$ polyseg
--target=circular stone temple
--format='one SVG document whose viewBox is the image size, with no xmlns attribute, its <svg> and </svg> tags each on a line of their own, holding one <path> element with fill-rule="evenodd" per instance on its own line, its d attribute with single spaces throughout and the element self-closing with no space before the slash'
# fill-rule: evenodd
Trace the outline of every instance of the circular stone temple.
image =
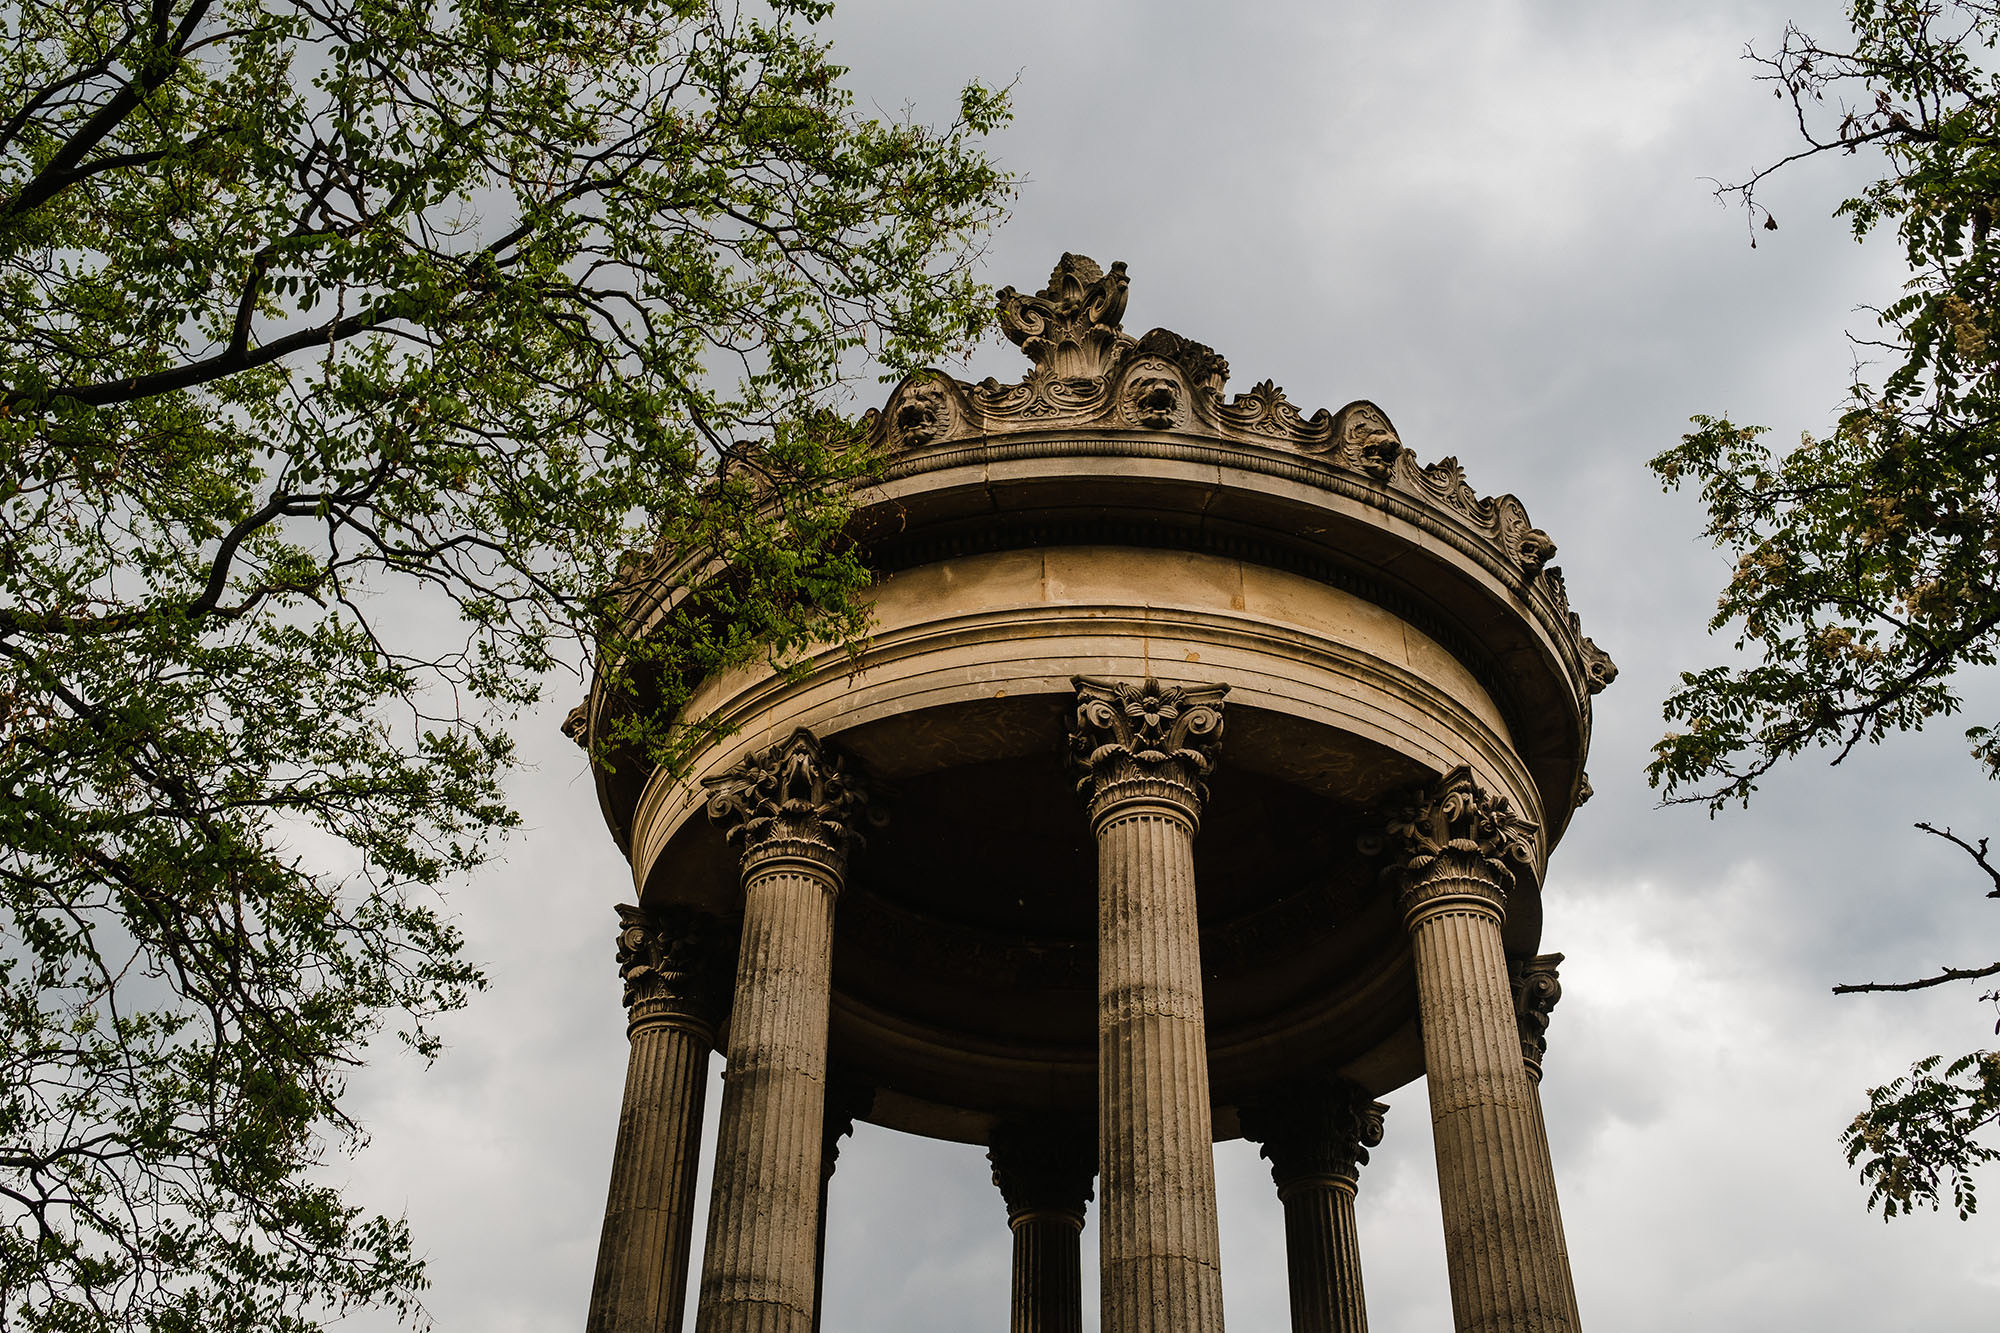
<svg viewBox="0 0 2000 1333">
<path fill-rule="evenodd" d="M 1303 416 L 1270 381 L 1226 397 L 1224 358 L 1167 330 L 1125 334 L 1126 271 L 1065 254 L 1041 293 L 999 293 L 1001 326 L 1034 364 L 1017 384 L 912 375 L 869 420 L 886 466 L 857 496 L 852 532 L 873 572 L 873 632 L 857 659 L 830 648 L 798 674 L 751 666 L 706 679 L 682 712 L 709 736 L 679 774 L 599 764 L 601 808 L 632 865 L 639 905 L 618 909 L 631 1056 L 590 1314 L 592 1333 L 678 1331 L 689 1295 L 693 1197 L 709 1050 L 727 1058 L 697 1302 L 701 1333 L 816 1328 L 828 1177 L 854 1121 L 985 1147 L 1014 1238 L 1013 1330 L 1080 1330 L 1079 1235 L 1088 1205 L 1098 1207 L 1104 1333 L 1184 1333 L 1223 1327 L 1212 1142 L 1242 1136 L 1261 1144 L 1284 1208 L 1294 1329 L 1361 1330 L 1365 1319 L 1354 1209 L 1360 1169 L 1385 1130 L 1378 1096 L 1427 1074 L 1453 1310 L 1458 1330 L 1576 1330 L 1578 1323 L 1537 1087 L 1559 956 L 1539 954 L 1543 867 L 1588 787 L 1589 698 L 1616 674 L 1571 613 L 1551 542 L 1512 496 L 1480 498 L 1453 458 L 1421 465 L 1371 402 Z M 620 703 L 600 686 L 568 725 L 580 742 L 609 735 Z M 638 630 L 675 615 L 672 587 L 633 600 Z"/>
</svg>

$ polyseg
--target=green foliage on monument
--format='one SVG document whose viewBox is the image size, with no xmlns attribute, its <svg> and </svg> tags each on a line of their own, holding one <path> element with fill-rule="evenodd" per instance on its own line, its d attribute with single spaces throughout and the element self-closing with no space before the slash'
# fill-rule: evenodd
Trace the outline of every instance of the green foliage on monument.
<svg viewBox="0 0 2000 1333">
<path fill-rule="evenodd" d="M 1736 629 L 1735 648 L 1749 663 L 1686 673 L 1664 707 L 1673 731 L 1657 744 L 1648 776 L 1673 801 L 1747 804 L 1761 777 L 1806 749 L 1831 749 L 1836 764 L 1859 746 L 1960 712 L 1959 672 L 1993 665 L 2000 646 L 2000 229 L 2000 73 L 1995 73 L 2000 7 L 1989 0 L 1858 0 L 1850 6 L 1851 42 L 1825 46 L 1792 25 L 1760 74 L 1793 109 L 1805 141 L 1798 151 L 1728 191 L 1743 202 L 1755 235 L 1777 224 L 1755 195 L 1771 172 L 1816 155 L 1867 153 L 1882 173 L 1837 209 L 1858 238 L 1891 227 L 1903 245 L 1909 276 L 1901 292 L 1879 310 L 1879 333 L 1858 342 L 1865 361 L 1884 371 L 1880 384 L 1858 383 L 1834 430 L 1774 454 L 1759 428 L 1704 415 L 1683 442 L 1651 463 L 1668 487 L 1697 486 L 1709 513 L 1707 535 L 1737 559 L 1710 630 Z M 1905 1078 L 1877 1089 L 1841 1139 L 1885 1219 L 1946 1202 L 1963 1218 L 1976 1209 L 1972 1170 L 2000 1156 L 1983 1138 L 2000 1122 L 2000 1053 L 1976 1052 L 1951 1061 L 1928 1057 Z M 1839 992 L 1907 990 L 2000 976 L 1998 962 L 1909 981 L 1836 987 Z M 1965 733 L 1984 776 L 2000 779 L 2000 725 L 1990 719 Z M 1920 824 L 1964 849 L 1989 876 L 1986 847 Z"/>
<path fill-rule="evenodd" d="M 378 1306 L 418 1320 L 425 1271 L 406 1226 L 348 1203 L 324 1168 L 364 1137 L 342 1109 L 343 1079 L 383 1031 L 435 1055 L 435 1019 L 484 983 L 437 898 L 438 885 L 480 864 L 515 818 L 502 798 L 507 717 L 534 701 L 552 664 L 581 662 L 618 624 L 611 586 L 623 552 L 719 551 L 735 572 L 726 586 L 700 587 L 686 634 L 648 638 L 644 667 L 672 686 L 728 663 L 856 636 L 862 571 L 839 543 L 847 483 L 867 465 L 829 387 L 866 359 L 895 371 L 948 355 L 985 317 L 969 264 L 1011 189 L 978 145 L 1006 116 L 1004 95 L 968 86 L 956 122 L 940 127 L 858 114 L 813 26 L 828 7 L 806 0 L 720 7 L 681 0 L 344 0 L 301 6 L 254 0 L 28 0 L 9 9 L 0 57 L 0 1146 L 0 1326 L 29 1330 L 311 1330 L 344 1310 Z"/>
</svg>

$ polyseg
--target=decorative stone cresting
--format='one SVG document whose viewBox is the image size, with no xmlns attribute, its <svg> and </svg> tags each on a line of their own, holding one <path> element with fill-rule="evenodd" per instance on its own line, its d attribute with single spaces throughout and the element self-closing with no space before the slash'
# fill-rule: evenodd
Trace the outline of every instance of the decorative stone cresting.
<svg viewBox="0 0 2000 1333">
<path fill-rule="evenodd" d="M 752 754 L 730 772 L 709 781 L 708 812 L 741 851 L 744 914 L 697 1324 L 700 1333 L 811 1333 L 816 1313 L 833 921 L 849 855 L 862 841 L 857 825 L 871 819 L 869 796 L 851 762 L 802 728 L 780 744 Z"/>
<path fill-rule="evenodd" d="M 1082 1333 L 1080 1236 L 1096 1170 L 1094 1127 L 1087 1121 L 1002 1121 L 993 1128 L 988 1156 L 994 1183 L 1002 1194 L 1014 1240 L 1009 1333 Z"/>
<path fill-rule="evenodd" d="M 1387 823 L 1415 965 L 1455 1326 L 1459 1333 L 1567 1333 L 1579 1327 L 1539 1100 L 1524 1068 L 1501 925 L 1514 875 L 1535 865 L 1535 827 L 1514 816 L 1505 799 L 1486 793 L 1462 767 L 1419 789 Z"/>
<path fill-rule="evenodd" d="M 1285 1213 L 1288 1279 L 1293 1333 L 1366 1333 L 1366 1316 L 1355 1204 L 1359 1167 L 1368 1161 L 1368 1150 L 1382 1141 L 1386 1106 L 1372 1100 L 1362 1088 L 1336 1076 L 1309 1077 L 1273 1090 L 1261 1101 L 1238 1108 L 1245 1137 L 1262 1145 Z"/>
<path fill-rule="evenodd" d="M 1098 845 L 1098 1062 L 1101 1312 L 1102 1333 L 1220 1333 L 1223 1321 L 1209 1086 L 1192 842 L 1222 726 L 1223 686 L 1169 686 L 1150 679 L 1138 684 L 1078 677 L 1071 745 Z"/>
<path fill-rule="evenodd" d="M 1106 271 L 1086 256 L 1064 254 L 1043 290 L 1031 296 L 1006 287 L 997 294 L 1001 327 L 1034 364 L 1022 381 L 1007 385 L 990 378 L 974 386 L 933 370 L 906 379 L 872 423 L 877 446 L 894 455 L 964 440 L 1046 430 L 1172 430 L 1297 452 L 1334 474 L 1346 474 L 1415 502 L 1481 537 L 1526 586 L 1542 580 L 1555 546 L 1514 496 L 1481 497 L 1472 489 L 1455 457 L 1422 466 L 1404 446 L 1384 410 L 1365 400 L 1304 416 L 1270 379 L 1225 399 L 1229 363 L 1213 349 L 1158 328 L 1135 340 L 1121 329 L 1130 280 L 1121 261 Z M 1593 646 L 1589 654 L 1603 659 L 1591 675 L 1593 691 L 1608 683 L 1616 670 Z"/>
<path fill-rule="evenodd" d="M 613 1154 L 612 1175 L 586 1327 L 592 1333 L 647 1333 L 680 1326 L 685 1300 L 708 1057 L 728 993 L 735 941 L 724 923 L 682 906 L 653 910 L 620 905 L 617 957 L 630 1040 L 627 1078 Z"/>
</svg>

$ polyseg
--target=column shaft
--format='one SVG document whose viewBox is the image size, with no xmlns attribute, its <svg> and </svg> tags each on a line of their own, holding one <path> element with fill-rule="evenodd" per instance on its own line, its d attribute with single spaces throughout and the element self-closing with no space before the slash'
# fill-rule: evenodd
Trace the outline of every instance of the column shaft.
<svg viewBox="0 0 2000 1333">
<path fill-rule="evenodd" d="M 586 1326 L 590 1333 L 658 1333 L 679 1328 L 685 1303 L 708 1056 L 714 1044 L 715 1021 L 726 996 L 735 943 L 720 921 L 683 907 L 644 908 L 621 904 L 618 960 L 628 1012 L 628 1070 L 613 1156 L 611 1180 Z"/>
<path fill-rule="evenodd" d="M 1522 1065 L 1497 912 L 1485 904 L 1460 900 L 1415 914 L 1412 932 L 1455 1322 L 1460 1333 L 1572 1333 L 1575 1325 L 1545 1139 L 1533 1116 L 1532 1093 Z"/>
<path fill-rule="evenodd" d="M 1010 1220 L 1013 1236 L 1010 1333 L 1082 1333 L 1082 1290 L 1080 1272 L 1080 1218 L 1060 1211 L 1021 1214 Z"/>
<path fill-rule="evenodd" d="M 1529 1084 L 1531 1113 L 1541 1148 L 1541 1161 L 1551 1172 L 1544 1185 L 1556 1222 L 1561 1250 L 1559 1257 L 1564 1289 L 1569 1295 L 1572 1324 L 1581 1327 L 1575 1303 L 1573 1275 L 1562 1226 L 1541 1094 L 1547 1028 L 1551 1013 L 1562 993 L 1558 972 L 1565 955 L 1558 953 L 1510 960 L 1510 974 L 1525 1075 Z"/>
<path fill-rule="evenodd" d="M 699 1148 L 711 1037 L 683 1026 L 654 1025 L 633 1031 L 609 1193 L 587 1323 L 589 1333 L 659 1333 L 680 1329 L 685 1299 Z"/>
<path fill-rule="evenodd" d="M 1193 826 L 1186 813 L 1168 801 L 1127 800 L 1099 815 L 1099 1085 L 1101 1202 L 1102 1327 L 1105 1333 L 1209 1333 L 1222 1328 L 1219 1242 L 1192 848 Z"/>
<path fill-rule="evenodd" d="M 809 1333 L 813 1320 L 833 911 L 840 883 L 828 868 L 803 859 L 772 858 L 746 873 L 743 937 L 733 1005 L 698 1322 L 699 1333 Z"/>
<path fill-rule="evenodd" d="M 1285 1218 L 1292 1333 L 1365 1333 L 1367 1327 L 1355 1208 L 1355 1181 L 1334 1176 L 1303 1178 L 1280 1192 Z"/>
</svg>

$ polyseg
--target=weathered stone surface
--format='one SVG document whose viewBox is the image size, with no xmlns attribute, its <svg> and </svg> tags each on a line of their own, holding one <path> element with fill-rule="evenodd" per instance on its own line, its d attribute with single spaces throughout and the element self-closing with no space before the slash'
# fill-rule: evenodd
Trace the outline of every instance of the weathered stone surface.
<svg viewBox="0 0 2000 1333">
<path fill-rule="evenodd" d="M 1095 1117 L 1101 1181 L 1103 1328 L 1178 1332 L 1221 1327 L 1210 1112 L 1264 1141 L 1286 1211 L 1296 1328 L 1363 1327 L 1353 1196 L 1377 1095 L 1430 1071 L 1456 1318 L 1461 1329 L 1574 1329 L 1577 1322 L 1536 1085 L 1554 976 L 1507 965 L 1540 947 L 1542 868 L 1590 786 L 1584 773 L 1593 698 L 1617 668 L 1581 631 L 1549 538 L 1513 496 L 1481 497 L 1454 456 L 1423 464 L 1377 404 L 1302 412 L 1272 380 L 1228 395 L 1229 363 L 1213 349 L 1166 330 L 1127 335 L 1125 268 L 1067 254 L 1038 293 L 1001 292 L 1001 324 L 1033 364 L 1017 383 L 968 384 L 925 370 L 899 384 L 871 425 L 880 461 L 857 490 L 848 537 L 876 575 L 865 644 L 801 648 L 782 673 L 750 660 L 690 685 L 682 715 L 703 738 L 672 773 L 618 748 L 623 712 L 657 708 L 646 684 L 606 673 L 566 729 L 588 745 L 605 810 L 645 901 L 744 917 L 700 1327 L 804 1331 L 816 1321 L 829 1172 L 847 1117 L 992 1147 L 1016 1240 L 1016 1328 L 1078 1326 L 1077 1174 L 1058 1192 L 1003 1146 L 1022 1124 Z M 685 614 L 690 581 L 730 576 L 713 552 L 655 553 L 621 562 L 615 604 L 637 634 Z M 901 822 L 869 851 L 867 891 L 834 909 L 872 810 L 843 753 L 898 784 Z M 827 1086 L 827 1053 L 876 1090 L 862 1107 Z M 1333 1115 L 1325 1079 L 1277 1091 L 1306 1068 L 1353 1079 Z M 1227 687 L 1230 765 L 1210 800 Z M 1397 892 L 1381 891 L 1383 848 L 1393 847 Z M 634 984 L 675 968 L 648 955 Z M 1090 811 L 1078 819 L 1064 766 Z"/>
<path fill-rule="evenodd" d="M 743 927 L 731 1021 L 697 1328 L 702 1333 L 809 1333 L 814 1321 L 827 1081 L 827 1032 L 834 909 L 868 797 L 851 764 L 801 728 L 780 746 L 752 753 L 739 767 L 711 782 L 710 813 L 742 850 Z"/>
<path fill-rule="evenodd" d="M 1044 1119 L 1035 1121 L 1004 1121 L 995 1125 L 989 1150 L 994 1182 L 1003 1195 L 1013 1239 L 1009 1333 L 1081 1333 L 1083 1326 L 1080 1235 L 1096 1169 L 1095 1127 L 1086 1122 Z"/>
<path fill-rule="evenodd" d="M 1366 1315 L 1355 1205 L 1359 1168 L 1368 1161 L 1368 1150 L 1382 1142 L 1384 1107 L 1357 1085 L 1334 1076 L 1298 1079 L 1270 1090 L 1265 1099 L 1239 1108 L 1239 1118 L 1246 1137 L 1261 1144 L 1285 1213 L 1288 1282 L 1293 1333 L 1366 1333 Z"/>
<path fill-rule="evenodd" d="M 1545 1134 L 1525 1070 L 1500 926 L 1517 867 L 1532 863 L 1533 827 L 1512 814 L 1505 800 L 1491 795 L 1459 769 L 1418 790 L 1387 824 L 1415 961 L 1455 1325 L 1463 1333 L 1572 1333 L 1577 1323 Z"/>
<path fill-rule="evenodd" d="M 719 920 L 679 907 L 654 911 L 621 905 L 618 956 L 630 1042 L 628 1070 L 613 1157 L 611 1181 L 586 1327 L 592 1333 L 648 1333 L 680 1327 L 685 1302 L 708 1057 L 728 993 L 735 941 Z"/>
<path fill-rule="evenodd" d="M 1223 1317 L 1193 847 L 1207 773 L 1222 730 L 1222 686 L 1201 689 L 1078 678 L 1072 749 L 1099 848 L 1099 1160 L 1101 1175 L 1101 1324 L 1104 1333 L 1145 1333 L 1169 1329 L 1219 1333 Z"/>
</svg>

